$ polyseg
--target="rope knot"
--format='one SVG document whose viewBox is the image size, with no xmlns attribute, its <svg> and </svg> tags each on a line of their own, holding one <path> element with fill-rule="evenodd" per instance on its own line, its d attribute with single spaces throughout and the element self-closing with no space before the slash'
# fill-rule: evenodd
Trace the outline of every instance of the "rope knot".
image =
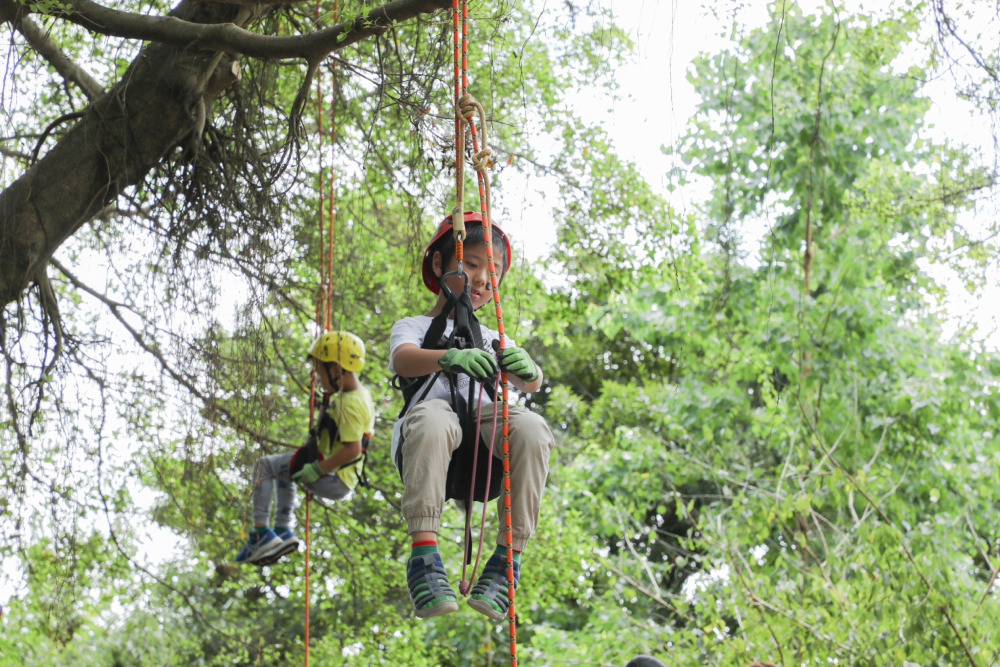
<svg viewBox="0 0 1000 667">
<path fill-rule="evenodd" d="M 492 150 L 488 148 L 485 148 L 473 156 L 473 166 L 476 171 L 484 171 L 492 167 L 494 163 L 492 159 Z"/>
<path fill-rule="evenodd" d="M 471 121 L 477 114 L 477 112 L 485 114 L 484 110 L 481 104 L 476 101 L 469 93 L 464 93 L 458 100 L 458 104 L 460 115 L 465 118 L 466 121 Z"/>
</svg>

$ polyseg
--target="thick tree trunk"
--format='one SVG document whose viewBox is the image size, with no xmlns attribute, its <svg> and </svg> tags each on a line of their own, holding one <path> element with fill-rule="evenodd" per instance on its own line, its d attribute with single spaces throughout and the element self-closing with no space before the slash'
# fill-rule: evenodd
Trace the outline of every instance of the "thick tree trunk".
<svg viewBox="0 0 1000 667">
<path fill-rule="evenodd" d="M 205 93 L 205 84 L 223 60 L 218 52 L 189 51 L 169 45 L 151 44 L 145 46 L 115 88 L 88 107 L 83 118 L 38 162 L 0 195 L 0 306 L 11 302 L 38 277 L 54 250 L 128 186 L 138 183 L 192 127 L 195 121 L 197 109 Z M 203 23 L 231 22 L 240 10 L 232 5 L 184 1 L 172 14 L 188 21 Z"/>
<path fill-rule="evenodd" d="M 0 195 L 0 308 L 15 300 L 31 284 L 40 279 L 54 250 L 129 186 L 137 184 L 196 126 L 199 104 L 210 105 L 214 96 L 234 78 L 233 57 L 220 51 L 200 50 L 164 43 L 147 44 L 114 89 L 89 106 L 84 116 L 48 153 Z M 446 7 L 448 0 L 394 0 L 362 17 L 345 33 L 334 34 L 335 49 L 381 31 L 387 24 Z M 249 14 L 248 6 L 185 0 L 170 14 L 191 23 L 225 24 Z"/>
</svg>

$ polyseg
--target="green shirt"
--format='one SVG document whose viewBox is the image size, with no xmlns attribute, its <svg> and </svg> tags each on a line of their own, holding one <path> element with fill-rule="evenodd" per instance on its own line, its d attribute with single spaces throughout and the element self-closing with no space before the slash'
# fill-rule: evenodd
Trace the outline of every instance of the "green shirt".
<svg viewBox="0 0 1000 667">
<path fill-rule="evenodd" d="M 375 415 L 374 404 L 370 394 L 363 385 L 356 390 L 336 393 L 331 398 L 327 413 L 338 425 L 337 441 L 330 443 L 330 431 L 324 430 L 320 435 L 318 446 L 321 456 L 325 459 L 331 457 L 344 448 L 346 443 L 361 441 L 364 435 L 373 433 Z M 353 490 L 358 485 L 361 460 L 359 459 L 355 464 L 340 468 L 336 472 L 344 484 Z"/>
</svg>

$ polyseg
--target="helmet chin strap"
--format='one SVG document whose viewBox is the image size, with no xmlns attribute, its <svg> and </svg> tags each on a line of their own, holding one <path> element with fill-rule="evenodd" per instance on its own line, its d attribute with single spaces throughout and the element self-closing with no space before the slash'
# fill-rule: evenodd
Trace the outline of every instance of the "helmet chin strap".
<svg viewBox="0 0 1000 667">
<path fill-rule="evenodd" d="M 329 367 L 326 367 L 325 370 L 332 390 L 336 390 L 338 388 L 338 384 L 340 380 L 344 374 L 342 367 L 340 373 L 334 378 Z"/>
<path fill-rule="evenodd" d="M 343 376 L 344 372 L 342 366 L 340 372 L 335 378 L 329 365 L 329 364 L 334 362 L 321 362 L 323 365 L 323 370 L 330 385 L 332 392 L 337 390 L 339 382 Z M 321 361 L 317 357 L 317 361 Z"/>
</svg>

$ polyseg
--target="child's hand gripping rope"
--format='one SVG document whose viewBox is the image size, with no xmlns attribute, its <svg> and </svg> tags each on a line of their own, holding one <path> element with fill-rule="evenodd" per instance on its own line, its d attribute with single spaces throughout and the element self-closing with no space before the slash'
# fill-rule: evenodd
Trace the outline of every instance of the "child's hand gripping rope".
<svg viewBox="0 0 1000 667">
<path fill-rule="evenodd" d="M 510 373 L 522 380 L 529 383 L 536 381 L 539 376 L 538 367 L 524 349 L 512 346 L 500 350 L 500 341 L 496 339 L 493 343 L 493 349 L 499 352 L 499 364 L 500 370 Z"/>
<path fill-rule="evenodd" d="M 538 367 L 527 352 L 523 348 L 513 347 L 508 347 L 500 351 L 499 367 L 502 371 L 510 373 L 522 380 L 529 383 L 533 382 L 539 378 Z"/>
</svg>

